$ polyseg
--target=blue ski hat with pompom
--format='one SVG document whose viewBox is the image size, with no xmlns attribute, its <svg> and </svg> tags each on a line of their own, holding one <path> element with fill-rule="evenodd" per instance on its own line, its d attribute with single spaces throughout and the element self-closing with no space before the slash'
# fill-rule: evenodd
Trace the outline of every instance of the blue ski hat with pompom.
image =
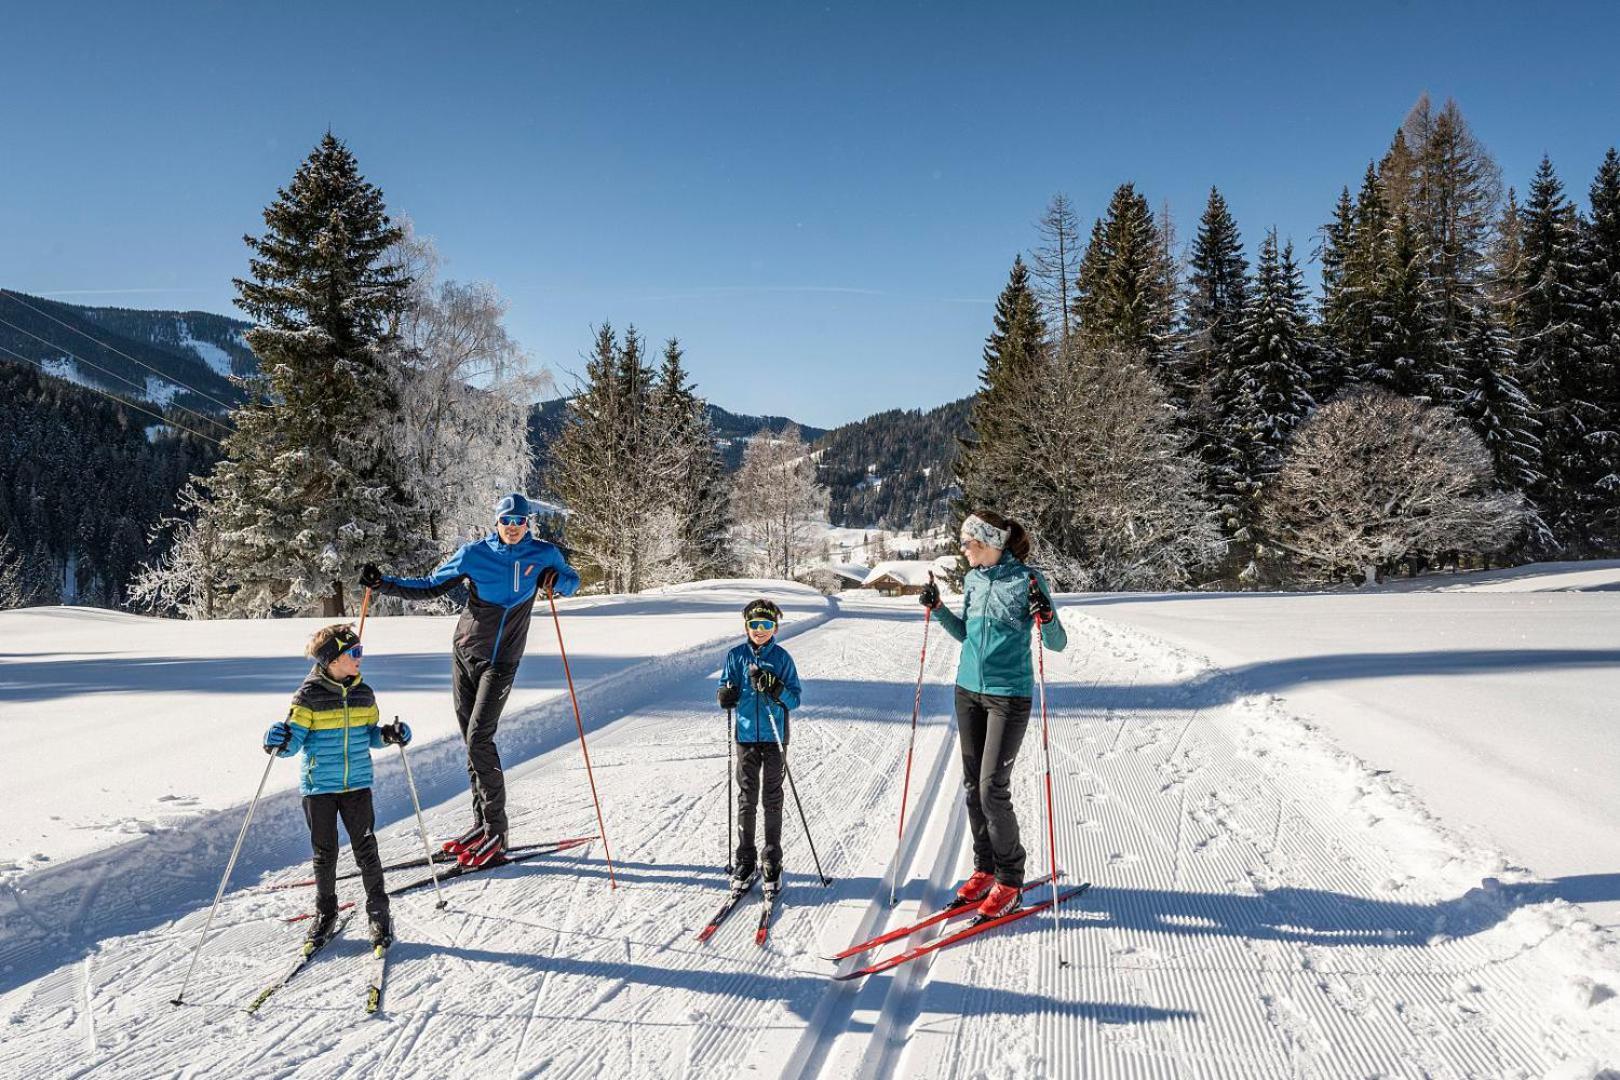
<svg viewBox="0 0 1620 1080">
<path fill-rule="evenodd" d="M 534 511 L 529 501 L 522 493 L 512 493 L 503 497 L 495 506 L 495 517 L 497 521 L 503 516 L 518 515 L 529 517 L 533 515 Z"/>
</svg>

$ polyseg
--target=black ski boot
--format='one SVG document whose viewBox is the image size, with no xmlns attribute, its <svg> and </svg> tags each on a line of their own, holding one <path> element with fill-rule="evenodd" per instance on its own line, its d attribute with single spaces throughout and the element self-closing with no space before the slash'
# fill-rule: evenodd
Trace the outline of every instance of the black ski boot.
<svg viewBox="0 0 1620 1080">
<path fill-rule="evenodd" d="M 392 932 L 390 915 L 386 913 L 371 915 L 369 924 L 370 930 L 370 939 L 374 950 L 384 950 L 390 947 L 394 941 Z"/>
<path fill-rule="evenodd" d="M 305 951 L 312 951 L 321 947 L 334 935 L 338 920 L 338 912 L 334 910 L 329 912 L 317 912 L 311 920 L 305 939 Z"/>
<path fill-rule="evenodd" d="M 764 868 L 762 887 L 763 898 L 768 902 L 774 902 L 780 894 L 781 888 L 781 868 L 779 864 L 767 863 Z"/>
<path fill-rule="evenodd" d="M 731 880 L 730 891 L 733 896 L 740 896 L 751 888 L 754 880 L 758 875 L 757 869 L 754 864 L 736 866 Z"/>
</svg>

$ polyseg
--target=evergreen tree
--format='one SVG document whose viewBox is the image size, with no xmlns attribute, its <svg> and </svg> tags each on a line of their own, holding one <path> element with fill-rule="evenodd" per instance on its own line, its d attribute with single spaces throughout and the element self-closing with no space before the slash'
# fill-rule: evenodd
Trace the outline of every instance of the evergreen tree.
<svg viewBox="0 0 1620 1080">
<path fill-rule="evenodd" d="M 1093 238 L 1082 261 L 1075 303 L 1078 334 L 1083 345 L 1094 350 L 1116 350 L 1124 354 L 1143 356 L 1161 377 L 1167 374 L 1174 329 L 1175 269 L 1170 250 L 1168 228 L 1156 220 L 1145 198 L 1129 182 L 1116 189 L 1104 218 L 1093 231 Z"/>
<path fill-rule="evenodd" d="M 730 516 L 728 487 L 724 468 L 704 402 L 689 384 L 683 362 L 683 353 L 677 340 L 672 337 L 666 344 L 653 401 L 653 415 L 659 425 L 668 431 L 678 463 L 676 481 L 672 494 L 682 544 L 688 553 L 691 575 L 698 578 L 722 576 L 732 568 L 729 548 Z"/>
<path fill-rule="evenodd" d="M 1220 191 L 1212 187 L 1193 243 L 1189 266 L 1187 295 L 1182 326 L 1182 350 L 1176 395 L 1189 404 L 1189 427 L 1193 433 L 1193 451 L 1203 455 L 1212 442 L 1211 390 L 1217 378 L 1232 366 L 1233 346 L 1243 316 L 1248 268 L 1237 226 Z"/>
<path fill-rule="evenodd" d="M 1594 539 L 1609 551 L 1620 550 L 1620 156 L 1610 147 L 1589 190 L 1591 214 L 1585 232 L 1582 257 L 1586 297 L 1584 303 L 1587 312 L 1596 413 L 1590 439 L 1593 443 L 1597 478 L 1594 485 L 1607 510 L 1599 503 L 1593 524 Z"/>
<path fill-rule="evenodd" d="M 1312 343 L 1303 280 L 1290 243 L 1279 253 L 1274 229 L 1262 243 L 1254 284 L 1233 344 L 1233 363 L 1220 380 L 1217 398 L 1220 408 L 1221 452 L 1216 475 L 1216 494 L 1227 536 L 1244 546 L 1250 539 L 1257 500 L 1279 465 L 1282 449 L 1289 434 L 1306 418 L 1314 404 L 1310 395 Z"/>
<path fill-rule="evenodd" d="M 1509 188 L 1497 226 L 1493 243 L 1489 270 L 1485 280 L 1485 291 L 1495 317 L 1511 344 L 1517 349 L 1519 314 L 1525 272 L 1521 214 L 1514 189 Z"/>
<path fill-rule="evenodd" d="M 1390 217 L 1380 185 L 1378 172 L 1370 163 L 1355 201 L 1353 225 L 1348 231 L 1350 238 L 1335 291 L 1329 299 L 1335 308 L 1328 327 L 1334 350 L 1344 368 L 1351 372 L 1362 372 L 1373 356 L 1384 278 L 1389 261 L 1388 250 Z"/>
<path fill-rule="evenodd" d="M 1017 425 L 1015 402 L 1032 382 L 1041 378 L 1049 346 L 1047 334 L 1022 256 L 1015 258 L 1006 285 L 998 298 L 993 318 L 993 329 L 984 346 L 979 392 L 970 417 L 971 436 L 963 440 L 954 467 L 962 498 L 952 526 L 977 507 L 1004 505 L 1021 482 L 1020 463 L 1028 434 Z"/>
<path fill-rule="evenodd" d="M 1478 434 L 1492 458 L 1493 471 L 1499 485 L 1508 490 L 1523 492 L 1533 489 L 1540 479 L 1540 450 L 1531 403 L 1517 380 L 1513 344 L 1491 308 L 1481 305 L 1471 320 L 1468 332 L 1461 343 L 1461 360 L 1453 396 L 1447 403 Z"/>
<path fill-rule="evenodd" d="M 1317 370 L 1313 372 L 1312 393 L 1315 400 L 1322 402 L 1329 400 L 1349 378 L 1348 369 L 1352 331 L 1350 320 L 1350 296 L 1347 286 L 1349 263 L 1355 247 L 1356 204 L 1347 186 L 1342 188 L 1332 221 L 1323 227 L 1319 256 L 1321 261 L 1323 294 L 1320 309 L 1321 333 L 1317 358 Z"/>
<path fill-rule="evenodd" d="M 345 614 L 345 588 L 366 561 L 410 563 L 422 557 L 423 518 L 387 438 L 399 404 L 400 372 L 392 361 L 387 327 L 410 281 L 385 256 L 403 235 L 385 213 L 382 192 L 363 178 L 353 154 L 329 132 L 264 212 L 265 234 L 245 239 L 251 251 L 250 277 L 236 280 L 238 306 L 257 323 L 246 337 L 260 363 L 260 375 L 244 382 L 250 399 L 233 413 L 235 429 L 208 485 L 214 498 L 208 509 L 220 537 L 219 552 L 230 588 L 227 611 L 258 615 L 279 612 Z"/>
<path fill-rule="evenodd" d="M 1423 404 L 1434 404 L 1446 398 L 1452 375 L 1446 351 L 1441 347 L 1447 336 L 1440 299 L 1429 272 L 1430 256 L 1420 231 L 1416 228 L 1406 207 L 1399 207 L 1389 221 L 1383 251 L 1386 260 L 1380 272 L 1372 308 L 1372 338 L 1370 351 L 1358 371 L 1358 381 L 1380 385 L 1398 394 L 1415 398 Z"/>
<path fill-rule="evenodd" d="M 1543 447 L 1542 482 L 1529 494 L 1560 548 L 1576 554 L 1593 550 L 1592 524 L 1606 509 L 1596 483 L 1604 476 L 1602 447 L 1592 437 L 1604 430 L 1600 396 L 1583 286 L 1587 277 L 1581 264 L 1581 229 L 1577 212 L 1566 196 L 1550 161 L 1544 157 L 1532 184 L 1522 216 L 1523 273 L 1518 321 L 1520 373 L 1536 411 Z"/>
</svg>

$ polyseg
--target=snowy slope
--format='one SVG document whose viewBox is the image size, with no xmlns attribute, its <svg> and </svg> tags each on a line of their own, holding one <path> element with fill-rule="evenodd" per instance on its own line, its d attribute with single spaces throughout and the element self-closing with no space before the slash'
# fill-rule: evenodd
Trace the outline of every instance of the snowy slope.
<svg viewBox="0 0 1620 1080">
<path fill-rule="evenodd" d="M 307 846 L 295 798 L 278 796 L 255 831 L 183 1009 L 170 1006 L 240 817 L 236 809 L 29 874 L 0 905 L 0 1076 L 1019 1076 L 1162 1077 L 1595 1076 L 1620 1061 L 1620 961 L 1609 935 L 1489 849 L 1428 812 L 1399 776 L 1378 776 L 1295 715 L 1292 700 L 1254 691 L 1192 650 L 1108 617 L 1106 605 L 1062 599 L 1072 647 L 1047 659 L 1061 863 L 1096 886 L 1053 927 L 1049 914 L 866 982 L 836 983 L 821 956 L 940 904 L 966 864 L 950 701 L 956 649 L 935 630 L 929 648 L 906 843 L 894 835 L 922 625 L 915 602 L 848 596 L 833 606 L 781 583 L 767 590 L 799 606 L 788 645 L 807 684 L 789 758 L 832 888 L 821 889 L 789 798 L 786 904 L 765 950 L 752 944 L 752 903 L 706 945 L 693 938 L 718 901 L 726 815 L 724 726 L 711 696 L 720 644 L 660 652 L 623 643 L 680 636 L 689 620 L 735 635 L 735 598 L 761 586 L 698 585 L 666 595 L 602 601 L 615 615 L 599 630 L 584 607 L 565 617 L 572 654 L 600 661 L 581 694 L 619 887 L 610 890 L 604 844 L 448 884 L 443 913 L 425 892 L 395 902 L 400 937 L 381 1016 L 362 1018 L 360 943 L 351 933 L 250 1020 L 238 1009 L 299 935 L 276 919 L 304 909 L 301 894 L 250 889 L 307 873 Z M 568 702 L 543 686 L 502 725 L 516 840 L 595 831 Z M 465 821 L 464 779 L 454 739 L 412 753 L 432 833 L 447 836 Z M 434 692 L 409 680 L 444 659 L 404 637 L 404 619 L 368 632 L 367 668 L 381 695 Z M 418 844 L 396 764 L 379 754 L 379 832 L 386 857 L 406 859 Z M 1015 779 L 1032 875 L 1046 869 L 1038 728 L 1031 731 Z M 172 640 L 124 647 L 125 660 L 197 653 L 213 639 L 265 628 L 179 625 Z M 206 768 L 242 768 L 249 790 L 265 760 L 239 736 L 210 747 Z M 152 717 L 176 695 L 122 685 L 119 707 Z M 25 727 L 16 700 L 40 675 L 0 687 L 7 733 Z M 93 661 L 100 650 L 66 632 L 47 649 Z M 389 634 L 393 637 L 410 661 L 383 676 Z M 536 627 L 535 676 L 555 676 Z M 70 689 L 33 689 L 30 712 Z M 1550 668 L 1539 679 L 1551 691 L 1572 676 Z"/>
</svg>

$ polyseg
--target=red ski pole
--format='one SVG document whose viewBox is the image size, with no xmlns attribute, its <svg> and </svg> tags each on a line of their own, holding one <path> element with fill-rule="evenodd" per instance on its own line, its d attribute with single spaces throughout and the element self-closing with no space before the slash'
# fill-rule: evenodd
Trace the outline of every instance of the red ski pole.
<svg viewBox="0 0 1620 1080">
<path fill-rule="evenodd" d="M 926 652 L 929 627 L 933 608 L 926 608 L 923 637 L 909 743 L 906 762 L 897 836 L 897 850 L 895 874 L 891 881 L 891 907 L 897 902 L 898 853 L 904 837 L 904 826 L 909 795 L 909 783 L 912 767 L 916 731 L 920 712 L 920 704 L 926 661 Z M 930 584 L 934 584 L 934 575 L 930 571 L 929 578 Z"/>
<path fill-rule="evenodd" d="M 1043 624 L 1037 622 L 1035 628 L 1037 649 L 1042 729 L 1043 752 L 1045 760 L 1045 791 L 1047 807 L 1049 850 L 1049 864 L 1051 869 L 1052 907 L 1054 918 L 1054 932 L 1060 931 L 1060 921 L 1057 884 L 1059 873 L 1056 854 L 1055 835 L 1055 820 L 1047 710 L 1047 699 L 1044 672 L 1044 641 L 1042 635 Z M 1030 579 L 1032 588 L 1039 588 L 1037 580 L 1032 573 Z"/>
<path fill-rule="evenodd" d="M 590 762 L 580 711 L 563 640 L 554 594 L 548 588 L 547 595 L 556 630 L 558 643 L 580 739 L 581 747 L 599 826 L 599 831 L 603 844 L 610 880 L 610 888 L 616 889 L 616 883 L 607 836 Z"/>
</svg>

